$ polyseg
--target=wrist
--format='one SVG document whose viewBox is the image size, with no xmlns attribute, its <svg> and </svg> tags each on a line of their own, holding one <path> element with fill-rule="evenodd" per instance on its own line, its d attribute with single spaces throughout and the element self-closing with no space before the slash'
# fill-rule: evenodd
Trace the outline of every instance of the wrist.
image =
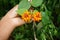
<svg viewBox="0 0 60 40">
<path fill-rule="evenodd" d="M 15 28 L 15 27 L 12 23 L 11 21 L 1 20 L 0 23 L 0 38 L 5 39 L 3 40 L 7 39 L 8 39 L 8 38 L 12 32 Z"/>
<path fill-rule="evenodd" d="M 11 20 L 10 21 L 8 20 L 1 20 L 0 22 L 0 26 L 3 27 L 10 27 L 15 28 L 15 26 Z"/>
</svg>

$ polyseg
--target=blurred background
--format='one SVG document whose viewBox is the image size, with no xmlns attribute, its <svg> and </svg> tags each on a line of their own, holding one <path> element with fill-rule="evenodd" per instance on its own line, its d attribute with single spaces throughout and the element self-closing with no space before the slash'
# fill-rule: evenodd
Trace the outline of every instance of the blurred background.
<svg viewBox="0 0 60 40">
<path fill-rule="evenodd" d="M 0 0 L 0 18 L 6 14 L 12 7 L 19 3 L 20 0 Z"/>
</svg>

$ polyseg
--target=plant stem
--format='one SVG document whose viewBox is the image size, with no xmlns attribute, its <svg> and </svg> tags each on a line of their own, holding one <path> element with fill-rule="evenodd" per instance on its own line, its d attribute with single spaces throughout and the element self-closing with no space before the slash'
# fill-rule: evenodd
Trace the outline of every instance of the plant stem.
<svg viewBox="0 0 60 40">
<path fill-rule="evenodd" d="M 35 29 L 35 22 L 33 22 L 33 26 L 34 38 L 36 40 L 38 40 L 36 36 Z"/>
<path fill-rule="evenodd" d="M 52 40 L 53 40 L 53 36 L 52 38 L 51 32 L 49 32 L 51 39 Z"/>
</svg>

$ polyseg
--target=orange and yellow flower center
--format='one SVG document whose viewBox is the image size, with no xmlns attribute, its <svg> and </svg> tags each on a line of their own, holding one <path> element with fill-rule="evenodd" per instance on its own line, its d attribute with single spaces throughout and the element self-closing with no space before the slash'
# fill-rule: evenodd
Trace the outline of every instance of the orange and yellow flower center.
<svg viewBox="0 0 60 40">
<path fill-rule="evenodd" d="M 31 19 L 31 17 L 30 12 L 26 11 L 22 16 L 22 18 L 25 22 L 29 22 Z"/>
<path fill-rule="evenodd" d="M 22 14 L 21 18 L 26 22 L 30 22 L 31 20 L 31 19 L 36 22 L 39 22 L 41 19 L 41 13 L 39 12 L 35 12 L 31 15 L 32 14 L 28 11 L 26 11 Z"/>
<path fill-rule="evenodd" d="M 41 19 L 41 13 L 40 12 L 37 12 L 33 13 L 33 21 L 35 21 L 39 22 Z"/>
</svg>

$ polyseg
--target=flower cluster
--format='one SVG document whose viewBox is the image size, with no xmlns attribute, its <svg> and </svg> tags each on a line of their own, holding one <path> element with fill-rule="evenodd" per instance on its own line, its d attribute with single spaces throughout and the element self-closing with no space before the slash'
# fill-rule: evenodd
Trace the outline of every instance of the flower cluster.
<svg viewBox="0 0 60 40">
<path fill-rule="evenodd" d="M 22 14 L 21 18 L 26 22 L 30 22 L 31 20 L 37 22 L 39 22 L 42 18 L 41 17 L 41 13 L 39 12 L 38 11 L 31 14 L 29 11 L 26 11 Z"/>
<path fill-rule="evenodd" d="M 25 22 L 29 22 L 31 19 L 31 15 L 29 11 L 27 11 L 23 13 L 21 17 L 22 17 L 22 18 Z"/>
<path fill-rule="evenodd" d="M 35 12 L 34 14 L 33 12 L 32 18 L 33 16 L 33 21 L 35 21 L 39 22 L 41 19 L 41 13 L 39 12 Z"/>
</svg>

